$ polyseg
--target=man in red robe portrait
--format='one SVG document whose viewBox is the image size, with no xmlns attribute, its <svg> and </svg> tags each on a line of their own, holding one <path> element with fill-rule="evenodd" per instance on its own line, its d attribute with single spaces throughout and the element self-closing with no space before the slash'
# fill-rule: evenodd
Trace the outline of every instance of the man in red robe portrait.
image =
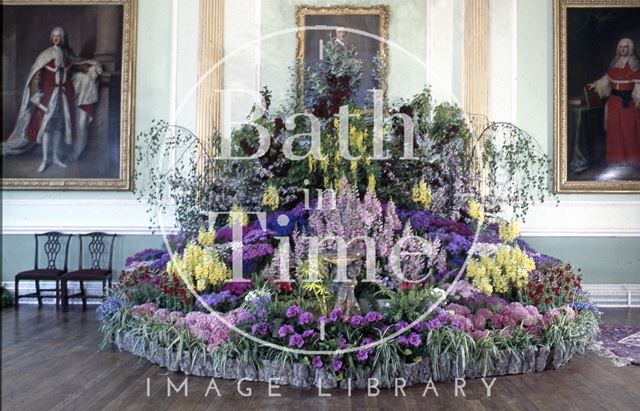
<svg viewBox="0 0 640 411">
<path fill-rule="evenodd" d="M 609 164 L 640 165 L 640 63 L 635 53 L 633 40 L 625 38 L 619 41 L 616 55 L 607 72 L 603 77 L 588 86 L 596 91 L 602 97 L 607 97 L 607 102 L 605 108 L 606 153 L 606 159 Z"/>
</svg>

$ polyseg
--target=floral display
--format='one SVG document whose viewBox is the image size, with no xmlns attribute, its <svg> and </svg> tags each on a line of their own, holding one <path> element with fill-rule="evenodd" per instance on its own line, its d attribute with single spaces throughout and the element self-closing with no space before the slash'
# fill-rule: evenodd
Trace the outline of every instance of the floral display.
<svg viewBox="0 0 640 411">
<path fill-rule="evenodd" d="M 355 379 L 357 386 L 370 377 L 381 378 L 381 386 L 389 386 L 395 377 L 408 378 L 411 382 L 532 372 L 561 366 L 595 337 L 599 312 L 581 290 L 580 278 L 568 264 L 539 253 L 520 237 L 519 218 L 542 189 L 543 174 L 529 167 L 532 163 L 541 167 L 547 160 L 530 153 L 532 161 L 523 161 L 520 153 L 500 152 L 493 144 L 479 154 L 474 151 L 475 137 L 459 108 L 446 103 L 434 105 L 428 88 L 410 99 L 389 106 L 389 117 L 379 130 L 368 111 L 353 106 L 353 91 L 363 76 L 356 55 L 330 43 L 325 50 L 327 62 L 309 73 L 302 103 L 317 119 L 318 141 L 309 140 L 309 117 L 290 117 L 294 107 L 271 108 L 269 90 L 263 90 L 265 114 L 256 122 L 272 136 L 264 155 L 248 160 L 213 159 L 202 166 L 189 163 L 179 173 L 151 174 L 151 188 L 168 184 L 169 192 L 140 193 L 151 206 L 165 210 L 163 200 L 172 199 L 181 234 L 171 239 L 171 250 L 145 250 L 130 257 L 116 287 L 98 311 L 105 340 L 171 369 L 199 375 L 268 380 L 273 377 L 292 385 L 334 387 Z M 481 196 L 481 167 L 494 172 L 503 158 L 511 162 L 505 174 L 530 179 L 516 188 L 502 187 L 490 178 L 489 195 Z M 251 156 L 260 141 L 255 128 L 247 125 L 231 132 L 231 142 L 238 155 Z M 185 138 L 184 132 L 158 122 L 146 136 L 150 145 L 164 138 Z M 385 156 L 374 156 L 381 132 Z M 532 151 L 522 132 L 514 141 Z M 295 158 L 281 154 L 286 148 Z M 187 140 L 170 140 L 177 146 Z M 518 174 L 515 165 L 527 169 Z M 242 272 L 233 270 L 241 262 Z M 225 217 L 213 219 L 214 212 Z"/>
</svg>

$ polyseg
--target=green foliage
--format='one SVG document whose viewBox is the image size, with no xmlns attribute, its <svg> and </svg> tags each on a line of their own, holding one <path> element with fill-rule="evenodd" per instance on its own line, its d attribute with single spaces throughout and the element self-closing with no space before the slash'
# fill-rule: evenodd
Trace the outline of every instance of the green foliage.
<svg viewBox="0 0 640 411">
<path fill-rule="evenodd" d="M 0 308 L 5 308 L 13 305 L 14 301 L 14 299 L 11 293 L 6 289 L 4 285 L 0 286 Z"/>
<path fill-rule="evenodd" d="M 403 320 L 412 322 L 425 313 L 431 303 L 437 301 L 437 298 L 430 287 L 423 287 L 415 286 L 408 289 L 391 290 L 383 286 L 377 295 L 389 298 L 388 305 L 384 310 L 385 315 L 392 321 L 397 322 Z"/>
<path fill-rule="evenodd" d="M 535 203 L 544 201 L 549 192 L 549 177 L 551 173 L 550 159 L 542 150 L 536 140 L 523 130 L 510 123 L 497 122 L 489 125 L 483 132 L 480 138 L 484 143 L 482 156 L 489 193 L 493 204 L 508 205 L 512 210 L 516 218 L 524 221 L 529 208 Z"/>
</svg>

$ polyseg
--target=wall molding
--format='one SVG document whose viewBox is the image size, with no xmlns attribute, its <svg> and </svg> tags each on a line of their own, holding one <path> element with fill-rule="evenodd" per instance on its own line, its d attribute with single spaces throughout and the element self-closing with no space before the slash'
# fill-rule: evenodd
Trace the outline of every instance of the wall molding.
<svg viewBox="0 0 640 411">
<path fill-rule="evenodd" d="M 159 226 L 150 227 L 147 206 L 134 199 L 27 199 L 3 199 L 2 234 L 32 234 L 37 232 L 58 231 L 77 233 L 92 231 L 104 231 L 127 235 L 152 235 L 161 233 Z M 591 201 L 566 200 L 560 202 L 557 207 L 555 201 L 548 201 L 533 207 L 521 231 L 523 236 L 550 237 L 640 237 L 640 201 Z M 172 225 L 165 231 L 174 232 L 178 229 Z"/>
</svg>

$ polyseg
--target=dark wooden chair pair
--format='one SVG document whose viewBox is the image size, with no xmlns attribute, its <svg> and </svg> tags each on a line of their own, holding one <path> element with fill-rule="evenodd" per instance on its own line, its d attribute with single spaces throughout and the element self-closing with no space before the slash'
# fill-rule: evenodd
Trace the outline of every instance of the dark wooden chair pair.
<svg viewBox="0 0 640 411">
<path fill-rule="evenodd" d="M 112 267 L 114 246 L 116 234 L 108 234 L 100 232 L 95 232 L 79 235 L 79 261 L 78 270 L 68 271 L 68 265 L 69 245 L 72 235 L 54 232 L 35 234 L 36 245 L 34 269 L 18 273 L 15 277 L 15 307 L 19 308 L 19 298 L 36 297 L 41 307 L 43 298 L 55 298 L 56 306 L 67 306 L 70 298 L 82 298 L 83 308 L 86 308 L 88 298 L 104 298 L 108 287 L 112 287 Z M 98 282 L 102 282 L 102 295 L 87 295 L 84 282 Z M 35 293 L 19 295 L 19 282 L 26 280 L 35 281 Z M 78 281 L 80 286 L 80 292 L 75 294 L 68 294 L 68 281 Z M 55 289 L 43 289 L 39 287 L 42 280 L 55 282 Z M 42 295 L 43 291 L 54 291 L 55 295 Z"/>
</svg>

